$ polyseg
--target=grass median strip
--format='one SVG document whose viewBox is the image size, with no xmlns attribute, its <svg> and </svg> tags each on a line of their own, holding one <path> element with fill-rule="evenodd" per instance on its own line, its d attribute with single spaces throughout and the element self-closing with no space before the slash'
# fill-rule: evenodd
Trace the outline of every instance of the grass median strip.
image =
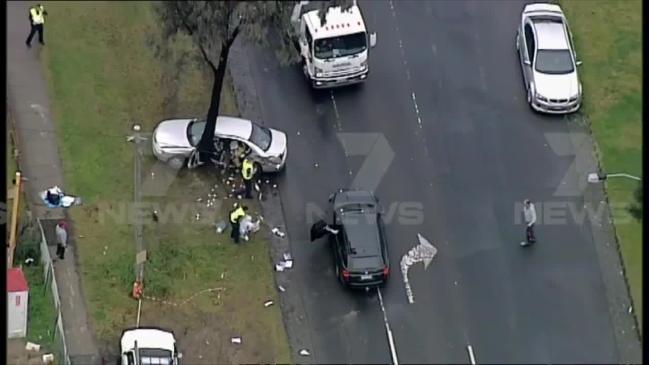
<svg viewBox="0 0 649 365">
<path fill-rule="evenodd" d="M 601 163 L 608 173 L 622 172 L 641 176 L 642 170 L 642 2 L 638 0 L 609 0 L 596 2 L 584 1 L 562 1 L 562 6 L 571 25 L 579 58 L 584 62 L 579 70 L 584 90 L 584 100 L 583 111 L 589 120 L 600 154 Z M 607 182 L 607 193 L 611 202 L 614 221 L 639 326 L 642 325 L 642 234 L 641 222 L 633 218 L 626 208 L 633 204 L 637 182 L 623 179 L 612 179 Z"/>
<path fill-rule="evenodd" d="M 135 249 L 133 239 L 133 145 L 125 141 L 133 123 L 141 123 L 144 131 L 151 131 L 159 120 L 176 117 L 199 117 L 205 114 L 209 105 L 211 75 L 191 57 L 184 56 L 182 50 L 188 46 L 178 37 L 174 50 L 163 58 L 155 56 L 151 44 L 158 41 L 159 33 L 148 2 L 96 2 L 84 3 L 54 2 L 47 5 L 49 14 L 47 47 L 43 51 L 54 115 L 57 122 L 67 192 L 83 197 L 85 205 L 70 210 L 75 226 L 83 288 L 92 320 L 92 328 L 106 349 L 114 352 L 121 329 L 135 324 L 137 306 L 129 295 L 134 276 Z M 208 288 L 226 286 L 226 291 L 218 301 L 214 299 L 215 292 L 200 296 L 182 308 L 160 307 L 154 301 L 143 304 L 143 322 L 174 327 L 185 362 L 210 361 L 209 357 L 193 359 L 191 349 L 214 347 L 220 362 L 286 362 L 291 360 L 278 306 L 264 309 L 262 301 L 276 296 L 267 245 L 263 240 L 252 241 L 241 247 L 231 246 L 226 233 L 219 237 L 211 225 L 195 221 L 190 205 L 207 184 L 220 183 L 209 168 L 196 172 L 181 171 L 162 200 L 168 209 L 187 209 L 188 213 L 171 222 L 154 226 L 148 220 L 144 231 L 149 260 L 145 270 L 145 295 L 159 295 L 172 302 L 180 302 L 194 293 Z M 233 91 L 228 85 L 222 95 L 221 114 L 236 115 Z M 245 345 L 235 351 L 227 350 L 231 331 L 243 336 Z M 143 171 L 147 174 L 154 160 L 147 142 L 144 148 L 148 153 Z M 205 331 L 215 334 L 208 346 L 200 335 Z M 225 282 L 220 276 L 223 271 L 228 271 Z M 145 197 L 145 203 L 155 200 Z"/>
</svg>

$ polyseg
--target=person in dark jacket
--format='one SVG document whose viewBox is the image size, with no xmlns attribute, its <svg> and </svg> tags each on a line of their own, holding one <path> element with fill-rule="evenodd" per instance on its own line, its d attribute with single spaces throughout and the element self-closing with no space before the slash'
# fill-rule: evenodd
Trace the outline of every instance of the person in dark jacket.
<svg viewBox="0 0 649 365">
<path fill-rule="evenodd" d="M 67 223 L 62 220 L 58 222 L 55 229 L 57 240 L 57 249 L 56 253 L 59 258 L 63 260 L 65 255 L 65 251 L 67 247 L 68 229 Z"/>
</svg>

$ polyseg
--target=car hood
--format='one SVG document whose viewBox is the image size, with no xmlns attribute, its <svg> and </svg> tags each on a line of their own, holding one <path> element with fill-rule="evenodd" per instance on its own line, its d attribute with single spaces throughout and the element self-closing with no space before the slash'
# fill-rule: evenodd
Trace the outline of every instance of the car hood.
<svg viewBox="0 0 649 365">
<path fill-rule="evenodd" d="M 187 137 L 187 128 L 192 119 L 177 119 L 173 120 L 169 120 L 160 122 L 153 132 L 153 140 L 159 147 L 174 147 L 191 148 L 193 147 Z"/>
<path fill-rule="evenodd" d="M 547 98 L 556 99 L 565 99 L 573 97 L 577 95 L 579 91 L 579 84 L 576 71 L 570 74 L 555 75 L 539 73 L 540 72 L 535 72 L 534 78 L 535 84 L 535 89 L 537 93 Z"/>
<path fill-rule="evenodd" d="M 270 129 L 272 138 L 271 140 L 271 144 L 267 152 L 268 156 L 279 156 L 286 152 L 287 146 L 287 138 L 285 133 L 272 129 Z"/>
</svg>

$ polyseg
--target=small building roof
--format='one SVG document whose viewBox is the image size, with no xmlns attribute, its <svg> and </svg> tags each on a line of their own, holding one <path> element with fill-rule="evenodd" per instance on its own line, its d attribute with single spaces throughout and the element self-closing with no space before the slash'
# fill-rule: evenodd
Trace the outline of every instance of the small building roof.
<svg viewBox="0 0 649 365">
<path fill-rule="evenodd" d="M 21 268 L 11 268 L 7 270 L 7 292 L 22 292 L 28 290 L 28 284 L 26 280 L 23 272 Z"/>
</svg>

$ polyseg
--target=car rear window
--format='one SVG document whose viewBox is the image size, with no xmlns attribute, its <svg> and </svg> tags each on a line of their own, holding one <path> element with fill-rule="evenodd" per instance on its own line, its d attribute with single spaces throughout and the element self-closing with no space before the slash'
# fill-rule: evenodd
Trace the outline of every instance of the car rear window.
<svg viewBox="0 0 649 365">
<path fill-rule="evenodd" d="M 353 256 L 349 258 L 349 267 L 351 271 L 360 270 L 377 270 L 382 268 L 383 264 L 382 260 L 380 256 L 369 256 L 355 257 Z"/>
</svg>

